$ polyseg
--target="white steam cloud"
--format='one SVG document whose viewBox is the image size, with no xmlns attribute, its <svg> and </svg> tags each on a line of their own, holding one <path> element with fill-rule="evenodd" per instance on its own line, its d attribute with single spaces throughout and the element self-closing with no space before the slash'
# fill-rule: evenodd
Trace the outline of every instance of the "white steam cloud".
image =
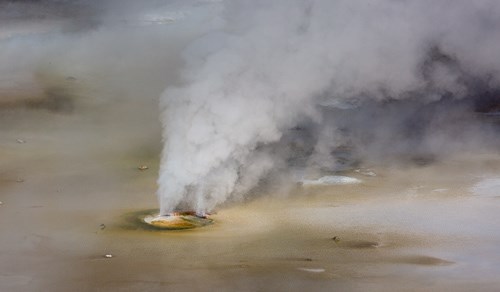
<svg viewBox="0 0 500 292">
<path fill-rule="evenodd" d="M 152 125 L 142 125 L 140 116 L 158 114 L 153 106 L 160 95 L 160 118 L 163 128 L 163 147 L 158 184 L 158 196 L 162 215 L 177 209 L 186 209 L 205 214 L 230 198 L 242 198 L 257 187 L 276 184 L 298 175 L 308 175 L 347 169 L 356 163 L 397 161 L 401 158 L 423 162 L 441 158 L 456 150 L 499 149 L 500 141 L 497 127 L 474 111 L 500 110 L 500 3 L 496 0 L 370 0 L 362 1 L 340 0 L 117 0 L 32 0 L 34 1 L 0 1 L 0 111 L 18 107 L 60 109 L 59 102 L 67 100 L 78 110 L 94 110 L 101 106 L 113 107 L 122 128 L 130 125 L 130 132 Z"/>
<path fill-rule="evenodd" d="M 500 5 L 497 1 L 414 1 L 380 0 L 367 1 L 293 0 L 255 1 L 224 1 L 220 26 L 191 43 L 184 53 L 185 67 L 181 73 L 182 85 L 168 88 L 161 97 L 164 146 L 161 164 L 158 192 L 162 213 L 168 213 L 179 207 L 194 209 L 200 213 L 209 211 L 232 196 L 240 196 L 258 184 L 259 180 L 280 163 L 279 142 L 289 130 L 308 121 L 318 136 L 309 163 L 328 163 L 332 150 L 342 139 L 339 128 L 323 109 L 347 108 L 365 104 L 407 99 L 423 104 L 438 101 L 444 97 L 462 99 L 471 95 L 474 81 L 481 80 L 490 88 L 498 87 L 500 63 Z"/>
</svg>

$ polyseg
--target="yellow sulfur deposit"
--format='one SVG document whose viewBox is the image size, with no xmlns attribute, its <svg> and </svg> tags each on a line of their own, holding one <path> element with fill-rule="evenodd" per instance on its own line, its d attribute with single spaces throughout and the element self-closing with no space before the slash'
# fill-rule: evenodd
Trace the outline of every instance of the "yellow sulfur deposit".
<svg viewBox="0 0 500 292">
<path fill-rule="evenodd" d="M 144 217 L 143 221 L 148 224 L 152 226 L 160 229 L 173 230 L 190 229 L 194 228 L 201 227 L 212 224 L 213 220 L 206 217 L 197 216 L 192 212 L 177 212 L 170 215 L 157 215 L 155 216 L 151 215 Z"/>
</svg>

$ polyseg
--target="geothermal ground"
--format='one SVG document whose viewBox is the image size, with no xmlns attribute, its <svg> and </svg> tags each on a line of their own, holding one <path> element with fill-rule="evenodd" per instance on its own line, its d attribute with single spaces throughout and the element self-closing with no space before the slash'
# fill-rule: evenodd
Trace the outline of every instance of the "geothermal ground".
<svg viewBox="0 0 500 292">
<path fill-rule="evenodd" d="M 45 1 L 0 1 L 0 291 L 463 291 L 498 291 L 500 286 L 500 165 L 498 109 L 500 84 L 498 58 L 499 6 L 493 1 L 436 1 L 377 1 L 371 6 L 349 1 L 111 1 Z M 187 230 L 162 230 L 141 222 L 145 216 L 159 213 L 158 189 L 165 211 L 184 203 L 212 213 L 199 227 Z M 204 192 L 205 185 L 215 186 L 213 193 Z M 306 168 L 311 161 L 315 163 L 313 172 Z"/>
<path fill-rule="evenodd" d="M 159 151 L 159 126 L 154 116 L 145 114 L 154 106 L 154 101 L 139 104 L 99 105 L 99 110 L 79 102 L 76 97 L 70 111 L 18 106 L 3 106 L 0 115 L 0 148 L 2 159 L 0 163 L 0 291 L 177 291 L 182 289 L 201 291 L 333 291 L 339 290 L 368 291 L 469 291 L 473 290 L 494 291 L 500 284 L 497 276 L 500 269 L 500 211 L 500 198 L 496 190 L 500 187 L 500 155 L 488 153 L 463 155 L 426 165 L 386 166 L 369 165 L 371 171 L 346 171 L 341 174 L 362 180 L 359 184 L 298 186 L 287 195 L 276 193 L 257 194 L 244 202 L 222 205 L 212 217 L 216 224 L 187 231 L 161 231 L 145 228 L 136 218 L 158 207 L 155 194 Z M 81 81 L 63 79 L 58 81 L 68 89 Z M 88 93 L 79 90 L 79 97 Z M 148 169 L 137 169 L 146 164 Z"/>
</svg>

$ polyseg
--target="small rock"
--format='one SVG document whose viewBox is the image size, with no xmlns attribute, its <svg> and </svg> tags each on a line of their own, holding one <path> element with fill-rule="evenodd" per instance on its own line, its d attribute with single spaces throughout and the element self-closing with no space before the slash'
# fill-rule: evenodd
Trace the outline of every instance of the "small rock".
<svg viewBox="0 0 500 292">
<path fill-rule="evenodd" d="M 145 170 L 149 169 L 149 167 L 145 165 L 142 165 L 137 168 L 142 171 Z"/>
<path fill-rule="evenodd" d="M 19 178 L 15 180 L 17 181 L 16 182 L 20 183 L 24 182 L 24 179 Z"/>
<path fill-rule="evenodd" d="M 111 254 L 107 254 L 103 256 L 106 258 L 111 258 L 114 256 Z"/>
<path fill-rule="evenodd" d="M 335 236 L 331 239 L 335 242 L 338 243 L 340 241 L 340 237 L 339 236 Z"/>
<path fill-rule="evenodd" d="M 4 203 L 0 201 L 0 205 L 2 205 Z"/>
<path fill-rule="evenodd" d="M 26 141 L 22 139 L 16 139 L 16 142 L 20 144 L 22 144 L 26 143 Z"/>
<path fill-rule="evenodd" d="M 107 227 L 106 226 L 105 224 L 100 224 L 100 229 L 103 230 Z"/>
</svg>

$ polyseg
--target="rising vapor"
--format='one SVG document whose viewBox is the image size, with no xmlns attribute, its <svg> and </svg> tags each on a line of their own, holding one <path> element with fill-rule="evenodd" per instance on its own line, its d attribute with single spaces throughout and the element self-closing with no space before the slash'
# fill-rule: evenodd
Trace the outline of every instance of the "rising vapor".
<svg viewBox="0 0 500 292">
<path fill-rule="evenodd" d="M 202 213 L 209 211 L 232 196 L 238 197 L 255 187 L 263 177 L 288 163 L 301 153 L 287 153 L 282 141 L 293 139 L 293 128 L 303 128 L 312 135 L 307 146 L 305 167 L 333 168 L 335 161 L 335 148 L 348 143 L 364 158 L 388 155 L 387 146 L 399 154 L 412 150 L 435 154 L 444 143 L 463 142 L 469 138 L 477 140 L 477 126 L 463 131 L 476 134 L 460 140 L 446 132 L 456 121 L 471 119 L 469 103 L 456 101 L 477 99 L 498 87 L 500 63 L 500 4 L 495 1 L 401 1 L 389 0 L 367 1 L 276 0 L 272 1 L 225 1 L 220 14 L 221 25 L 189 44 L 183 55 L 185 65 L 181 73 L 181 85 L 167 88 L 161 99 L 164 146 L 158 183 L 161 213 L 166 214 L 180 206 Z M 440 105 L 441 111 L 431 116 L 425 113 L 436 111 Z"/>
<path fill-rule="evenodd" d="M 0 108 L 33 104 L 57 110 L 50 100 L 58 100 L 58 94 L 67 94 L 67 88 L 60 88 L 61 80 L 76 92 L 80 86 L 100 97 L 74 95 L 75 107 L 136 105 L 145 100 L 159 100 L 164 142 L 158 181 L 158 196 L 163 216 L 177 209 L 206 213 L 231 198 L 239 200 L 261 185 L 302 180 L 321 173 L 332 173 L 369 163 L 424 163 L 467 151 L 497 151 L 499 144 L 496 126 L 479 113 L 500 110 L 500 2 L 493 0 L 374 0 L 368 1 L 328 0 L 150 0 L 146 1 L 118 0 L 0 1 L 0 81 Z M 138 129 L 133 119 L 119 118 L 132 129 Z M 41 101 L 26 100 L 19 92 L 28 92 L 29 98 L 40 95 Z"/>
</svg>

